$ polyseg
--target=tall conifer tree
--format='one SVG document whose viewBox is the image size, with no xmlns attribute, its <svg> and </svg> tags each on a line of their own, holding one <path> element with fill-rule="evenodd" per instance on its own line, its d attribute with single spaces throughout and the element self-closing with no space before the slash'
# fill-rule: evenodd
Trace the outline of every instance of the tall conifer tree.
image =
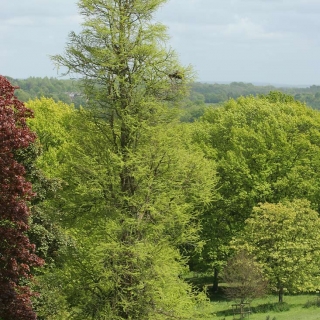
<svg viewBox="0 0 320 320">
<path fill-rule="evenodd" d="M 84 18 L 83 31 L 79 34 L 72 33 L 64 55 L 52 57 L 56 63 L 67 68 L 69 73 L 80 75 L 89 110 L 81 112 L 86 118 L 75 119 L 73 140 L 74 144 L 68 151 L 78 166 L 70 164 L 65 171 L 65 177 L 69 177 L 69 194 L 74 202 L 65 204 L 71 215 L 79 250 L 76 261 L 79 272 L 72 280 L 78 284 L 69 294 L 79 319 L 157 319 L 177 318 L 182 319 L 197 319 L 204 310 L 203 306 L 197 308 L 197 302 L 203 301 L 203 296 L 192 293 L 191 288 L 179 277 L 185 270 L 184 260 L 179 251 L 184 245 L 195 246 L 197 241 L 197 221 L 199 208 L 210 198 L 213 183 L 211 166 L 204 162 L 201 152 L 187 145 L 189 131 L 182 128 L 179 133 L 172 120 L 174 107 L 185 94 L 187 84 L 191 77 L 190 70 L 179 65 L 174 52 L 166 48 L 166 27 L 153 21 L 153 14 L 166 0 L 80 0 L 79 7 Z"/>
</svg>

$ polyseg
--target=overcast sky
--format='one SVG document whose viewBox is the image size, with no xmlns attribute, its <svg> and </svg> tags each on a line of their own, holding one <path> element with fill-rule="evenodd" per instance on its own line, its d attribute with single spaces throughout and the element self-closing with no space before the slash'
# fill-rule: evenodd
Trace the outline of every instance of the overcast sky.
<svg viewBox="0 0 320 320">
<path fill-rule="evenodd" d="M 168 0 L 168 3 L 161 8 L 157 15 L 157 20 L 169 26 L 170 44 L 178 53 L 183 64 L 192 64 L 197 73 L 199 81 L 213 81 L 222 82 L 241 81 L 246 82 L 297 85 L 320 85 L 320 0 Z M 70 31 L 79 31 L 81 22 L 75 0 L 0 0 L 0 74 L 18 78 L 26 78 L 30 76 L 59 76 L 48 55 L 62 54 Z"/>
</svg>

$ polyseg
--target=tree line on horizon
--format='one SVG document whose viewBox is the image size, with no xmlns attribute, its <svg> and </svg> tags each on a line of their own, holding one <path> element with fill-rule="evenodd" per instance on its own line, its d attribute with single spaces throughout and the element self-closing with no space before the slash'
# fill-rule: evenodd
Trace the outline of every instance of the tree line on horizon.
<svg viewBox="0 0 320 320">
<path fill-rule="evenodd" d="M 204 112 L 205 108 L 209 105 L 218 105 L 230 99 L 236 99 L 242 96 L 257 96 L 261 94 L 267 94 L 272 91 L 279 91 L 292 96 L 297 100 L 305 103 L 315 109 L 320 109 L 320 86 L 314 85 L 307 87 L 277 87 L 270 85 L 253 85 L 252 83 L 236 82 L 232 82 L 229 84 L 194 82 L 189 85 L 190 94 L 185 99 L 183 106 L 183 112 L 181 116 L 181 121 L 186 122 L 192 122 L 199 118 Z M 18 86 L 20 89 L 16 91 L 16 95 L 21 101 L 26 102 L 31 99 L 44 97 L 53 98 L 56 102 L 61 101 L 69 104 L 72 103 L 78 108 L 86 105 L 86 100 L 81 92 L 80 81 L 76 79 L 61 79 L 50 77 L 30 77 L 26 79 L 16 79 L 7 77 L 13 85 Z"/>
</svg>

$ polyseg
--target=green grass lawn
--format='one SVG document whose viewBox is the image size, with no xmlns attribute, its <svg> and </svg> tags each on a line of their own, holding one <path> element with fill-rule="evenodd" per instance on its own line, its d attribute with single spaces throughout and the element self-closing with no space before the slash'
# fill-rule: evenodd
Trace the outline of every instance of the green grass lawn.
<svg viewBox="0 0 320 320">
<path fill-rule="evenodd" d="M 320 295 L 315 293 L 313 294 L 284 295 L 283 299 L 282 312 L 280 309 L 277 295 L 269 295 L 261 299 L 256 299 L 251 302 L 251 308 L 252 312 L 247 319 L 254 320 L 320 320 Z M 204 274 L 190 273 L 186 279 L 195 286 L 199 288 L 207 287 L 212 307 L 212 317 L 204 320 L 234 320 L 232 306 L 236 302 L 227 300 L 223 293 L 223 287 L 227 284 L 221 283 L 219 285 L 219 293 L 215 294 L 212 293 L 210 284 L 212 283 L 212 276 Z"/>
<path fill-rule="evenodd" d="M 277 302 L 278 296 L 269 296 L 263 299 L 254 300 L 251 304 L 252 313 L 249 318 L 252 320 L 320 320 L 320 306 L 319 295 L 313 294 L 315 295 L 301 295 L 285 296 L 283 308 L 286 310 L 281 311 L 277 310 L 278 306 Z M 217 315 L 213 319 L 233 320 L 232 305 L 234 302 L 224 300 L 223 298 L 215 297 L 216 301 L 212 301 L 212 312 Z M 317 300 L 318 302 L 318 306 L 313 305 Z M 309 307 L 305 306 L 309 301 Z"/>
</svg>

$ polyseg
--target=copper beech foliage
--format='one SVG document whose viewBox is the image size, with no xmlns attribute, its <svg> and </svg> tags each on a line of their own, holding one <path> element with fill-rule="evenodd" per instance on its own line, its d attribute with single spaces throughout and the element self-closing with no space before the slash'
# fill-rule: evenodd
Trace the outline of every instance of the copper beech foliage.
<svg viewBox="0 0 320 320">
<path fill-rule="evenodd" d="M 27 203 L 33 195 L 31 183 L 25 180 L 25 168 L 15 160 L 14 154 L 16 150 L 27 147 L 35 140 L 36 136 L 28 127 L 26 123 L 26 119 L 33 116 L 32 111 L 26 108 L 23 103 L 14 96 L 15 89 L 5 77 L 0 76 L 0 319 L 7 320 L 18 320 L 22 319 L 26 320 L 37 319 L 36 315 L 32 309 L 31 299 L 32 293 L 27 285 L 25 280 L 31 278 L 31 274 L 30 267 L 43 265 L 43 261 L 34 253 L 35 247 L 30 243 L 26 233 L 29 227 L 28 220 L 30 213 Z"/>
</svg>

